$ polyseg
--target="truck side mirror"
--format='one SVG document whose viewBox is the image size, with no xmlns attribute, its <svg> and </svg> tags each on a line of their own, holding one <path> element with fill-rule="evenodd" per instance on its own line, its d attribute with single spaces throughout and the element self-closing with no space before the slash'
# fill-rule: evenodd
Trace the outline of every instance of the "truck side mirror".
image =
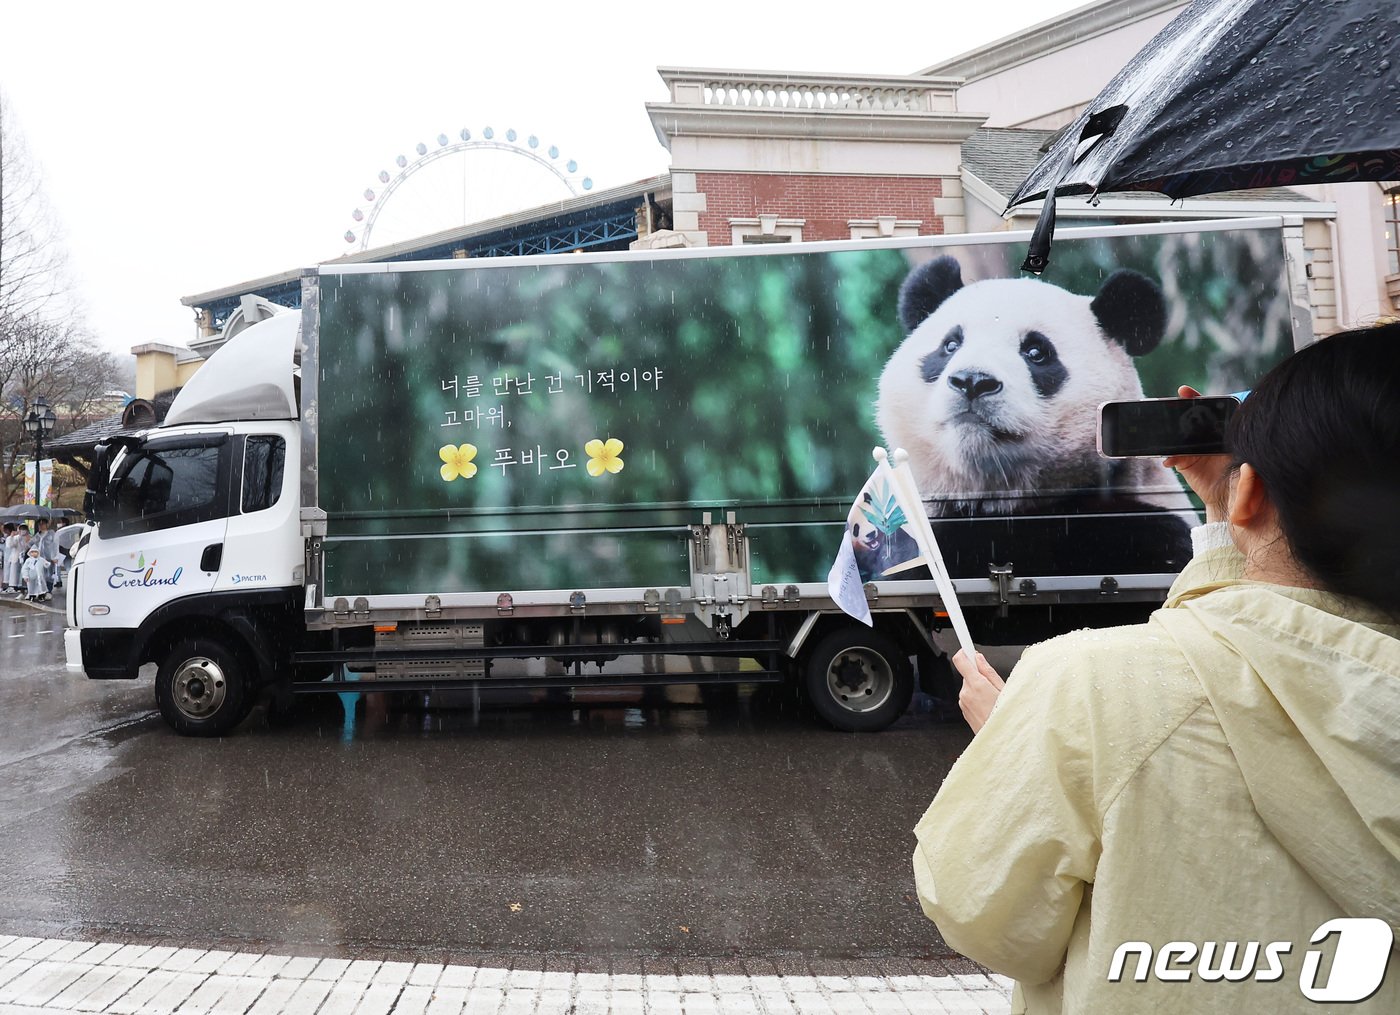
<svg viewBox="0 0 1400 1015">
<path fill-rule="evenodd" d="M 112 447 L 106 443 L 99 443 L 95 449 L 95 453 L 83 499 L 83 511 L 89 520 L 97 523 L 110 505 L 107 494 Z"/>
</svg>

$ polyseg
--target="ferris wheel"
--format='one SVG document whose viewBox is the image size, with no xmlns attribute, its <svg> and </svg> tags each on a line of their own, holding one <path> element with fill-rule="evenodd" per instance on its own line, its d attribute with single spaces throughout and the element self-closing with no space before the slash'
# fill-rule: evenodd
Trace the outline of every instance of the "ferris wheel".
<svg viewBox="0 0 1400 1015">
<path fill-rule="evenodd" d="M 522 140 L 516 130 L 507 128 L 503 138 L 498 138 L 493 128 L 488 126 L 477 136 L 468 128 L 460 129 L 455 140 L 446 134 L 438 134 L 435 147 L 420 141 L 415 147 L 416 157 L 399 154 L 394 161 L 397 173 L 384 169 L 376 175 L 382 190 L 367 187 L 362 194 L 364 205 L 354 209 L 351 216 L 356 225 L 344 233 L 344 241 L 362 251 L 368 249 L 374 227 L 389 199 L 411 179 L 432 164 L 446 158 L 477 152 L 502 152 L 528 161 L 544 169 L 574 197 L 592 189 L 593 181 L 589 176 L 578 177 L 579 167 L 575 159 L 563 159 L 557 146 L 542 148 L 540 139 L 532 133 Z"/>
</svg>

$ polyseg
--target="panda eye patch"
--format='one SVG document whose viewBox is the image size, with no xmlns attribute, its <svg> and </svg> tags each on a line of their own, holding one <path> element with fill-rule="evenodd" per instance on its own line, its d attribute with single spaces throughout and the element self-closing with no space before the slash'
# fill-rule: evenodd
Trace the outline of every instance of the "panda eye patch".
<svg viewBox="0 0 1400 1015">
<path fill-rule="evenodd" d="M 1020 353 L 1030 364 L 1038 366 L 1054 362 L 1057 358 L 1054 346 L 1047 337 L 1038 332 L 1033 331 L 1027 333 L 1020 346 Z"/>
<path fill-rule="evenodd" d="M 1027 366 L 1031 381 L 1042 398 L 1050 398 L 1057 394 L 1069 376 L 1069 370 L 1059 358 L 1054 345 L 1044 334 L 1036 331 L 1028 331 L 1020 343 L 1020 353 Z"/>
<path fill-rule="evenodd" d="M 931 384 L 938 380 L 951 357 L 961 345 L 964 339 L 963 329 L 959 326 L 954 326 L 935 349 L 924 356 L 920 362 L 920 372 L 924 381 Z"/>
</svg>

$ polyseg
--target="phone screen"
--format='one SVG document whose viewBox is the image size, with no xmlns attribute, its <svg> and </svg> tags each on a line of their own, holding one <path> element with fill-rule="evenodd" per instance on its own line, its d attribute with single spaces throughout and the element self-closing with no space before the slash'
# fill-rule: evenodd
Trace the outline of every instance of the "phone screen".
<svg viewBox="0 0 1400 1015">
<path fill-rule="evenodd" d="M 1176 454 L 1225 454 L 1225 432 L 1229 419 L 1241 404 L 1234 395 L 1188 399 L 1174 398 L 1104 403 L 1100 406 L 1099 429 L 1099 449 L 1103 456 L 1113 458 L 1138 457 L 1157 457 Z"/>
</svg>

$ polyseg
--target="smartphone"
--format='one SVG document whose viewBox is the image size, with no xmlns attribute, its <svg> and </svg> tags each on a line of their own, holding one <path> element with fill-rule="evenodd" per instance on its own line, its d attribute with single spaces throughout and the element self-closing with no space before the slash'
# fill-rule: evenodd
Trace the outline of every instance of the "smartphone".
<svg viewBox="0 0 1400 1015">
<path fill-rule="evenodd" d="M 1225 432 L 1228 422 L 1240 405 L 1240 399 L 1233 395 L 1191 398 L 1165 398 L 1102 403 L 1099 408 L 1098 446 L 1100 455 L 1109 458 L 1158 457 L 1173 455 L 1208 455 L 1225 453 Z"/>
</svg>

